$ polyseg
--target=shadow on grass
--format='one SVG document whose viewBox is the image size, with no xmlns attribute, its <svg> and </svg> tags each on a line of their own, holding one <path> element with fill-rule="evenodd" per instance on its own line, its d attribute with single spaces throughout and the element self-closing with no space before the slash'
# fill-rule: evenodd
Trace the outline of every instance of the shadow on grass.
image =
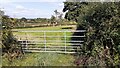
<svg viewBox="0 0 120 68">
<path fill-rule="evenodd" d="M 75 41 L 73 42 L 69 42 L 73 45 L 71 46 L 75 46 L 74 49 L 75 52 L 77 52 L 77 48 L 75 47 L 80 47 L 81 49 L 81 46 L 84 42 L 81 41 L 85 41 L 85 37 L 79 37 L 81 36 L 85 36 L 85 32 L 74 32 L 71 38 L 71 41 Z M 76 31 L 85 30 L 82 26 L 78 26 L 76 30 Z"/>
</svg>

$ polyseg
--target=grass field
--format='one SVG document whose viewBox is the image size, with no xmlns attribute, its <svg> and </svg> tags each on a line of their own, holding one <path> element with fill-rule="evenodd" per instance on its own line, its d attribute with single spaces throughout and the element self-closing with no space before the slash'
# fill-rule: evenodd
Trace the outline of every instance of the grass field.
<svg viewBox="0 0 120 68">
<path fill-rule="evenodd" d="M 9 62 L 6 58 L 3 57 L 2 65 L 5 66 L 74 66 L 74 59 L 73 55 L 67 54 L 51 53 L 27 53 L 24 55 L 26 56 L 21 59 L 18 58 L 18 59 L 13 60 L 13 62 Z M 31 28 L 15 29 L 12 30 L 16 30 L 22 30 L 20 31 L 29 30 L 34 30 L 32 31 L 37 30 L 41 30 L 43 31 L 48 30 L 46 31 L 53 30 L 64 30 L 62 31 L 67 30 L 72 30 L 76 28 L 76 26 L 57 26 L 55 27 L 43 27 Z M 20 38 L 21 36 L 21 39 L 26 39 L 26 35 L 27 35 L 27 39 L 32 40 L 45 40 L 42 38 L 37 38 L 37 37 L 45 35 L 43 34 L 44 33 L 33 32 L 35 33 L 30 32 L 30 33 L 21 32 L 23 33 L 19 32 L 13 32 L 14 35 L 19 37 Z M 64 33 L 57 32 L 53 33 L 49 33 L 49 31 L 46 35 L 49 36 L 64 36 Z M 57 40 L 61 41 L 65 38 L 61 37 L 59 38 L 54 39 L 56 38 L 46 38 L 47 42 L 49 40 Z M 72 29 L 63 29 L 61 28 L 66 28 L 68 27 L 72 27 Z M 73 34 L 71 33 L 67 33 L 67 35 L 71 36 Z M 70 40 L 70 38 L 67 38 L 67 40 Z M 61 44 L 57 43 L 55 44 L 59 45 Z M 42 46 L 40 45 L 35 45 L 38 46 Z M 52 43 L 51 45 L 53 45 Z"/>
<path fill-rule="evenodd" d="M 13 34 L 20 40 L 29 40 L 40 41 L 36 43 L 43 43 L 43 44 L 40 44 L 40 46 L 44 45 L 44 41 L 45 40 L 46 40 L 46 44 L 47 46 L 52 45 L 66 45 L 64 43 L 66 38 L 66 41 L 70 41 L 71 39 L 71 37 L 66 37 L 65 39 L 65 32 L 46 32 L 45 34 L 45 38 L 44 36 L 44 32 L 14 32 Z M 75 30 L 75 27 L 77 26 L 58 26 L 54 27 L 45 27 L 31 28 L 16 29 L 12 29 L 14 30 L 23 31 L 38 31 L 36 30 L 43 31 L 62 31 Z M 66 36 L 70 36 L 73 34 L 70 32 L 66 32 Z M 68 27 L 72 27 L 72 29 L 62 29 L 65 28 L 70 28 Z M 70 43 L 66 43 L 69 45 L 70 45 Z"/>
</svg>

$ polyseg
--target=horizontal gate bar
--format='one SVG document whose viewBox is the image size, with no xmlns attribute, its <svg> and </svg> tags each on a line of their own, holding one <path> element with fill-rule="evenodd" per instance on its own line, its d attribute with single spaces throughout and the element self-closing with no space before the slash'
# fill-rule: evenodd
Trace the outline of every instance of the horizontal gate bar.
<svg viewBox="0 0 120 68">
<path fill-rule="evenodd" d="M 47 47 L 49 48 L 50 47 L 52 48 L 53 47 L 53 48 L 58 48 L 59 47 L 59 48 L 62 48 L 63 47 L 64 48 L 65 46 L 46 46 L 46 49 Z M 74 48 L 79 46 L 66 46 L 67 48 Z M 40 48 L 44 48 L 44 46 L 41 46 Z M 39 47 L 38 48 L 39 48 Z"/>
<path fill-rule="evenodd" d="M 70 52 L 58 51 L 41 51 L 29 50 L 24 50 L 24 52 L 48 52 L 59 53 L 77 53 L 75 52 Z"/>
<path fill-rule="evenodd" d="M 30 45 L 31 44 L 31 45 L 38 44 L 43 44 L 45 43 L 19 43 L 22 45 L 26 44 Z M 46 43 L 46 45 L 49 44 L 55 44 L 56 46 L 56 44 L 60 45 L 61 44 L 65 44 L 66 43 L 59 43 L 59 44 L 57 43 Z M 76 44 L 72 43 L 74 44 L 66 44 L 67 45 L 81 45 L 83 44 L 78 44 L 74 43 Z"/>
<path fill-rule="evenodd" d="M 33 43 L 38 42 L 44 42 L 44 40 L 17 40 L 20 42 L 35 42 Z M 45 40 L 48 42 L 63 42 L 65 41 L 57 40 Z M 73 42 L 85 42 L 83 41 L 67 41 L 66 39 L 66 42 L 70 42 L 68 43 Z"/>
<path fill-rule="evenodd" d="M 44 48 L 21 48 L 24 50 L 44 50 Z M 46 50 L 57 50 L 53 48 L 52 48 L 46 48 Z M 58 49 L 60 48 L 57 49 L 58 51 L 61 50 L 66 50 L 64 49 L 60 49 L 62 48 Z M 76 50 L 72 48 L 73 49 L 65 49 L 68 50 Z"/>
<path fill-rule="evenodd" d="M 77 31 L 73 30 L 63 31 L 51 31 L 53 30 L 47 31 L 35 30 L 34 31 L 22 30 L 11 30 L 14 32 L 86 32 L 86 30 L 75 30 Z"/>
<path fill-rule="evenodd" d="M 50 37 L 50 38 L 53 37 L 53 38 L 60 38 L 65 36 L 46 36 L 46 37 Z M 30 38 L 44 38 L 44 36 L 37 36 L 35 37 L 35 36 L 31 37 Z M 66 36 L 66 37 L 86 37 L 86 36 Z M 19 37 L 21 37 L 24 36 L 25 37 L 26 35 L 23 35 Z M 29 37 L 28 38 L 29 38 Z"/>
</svg>

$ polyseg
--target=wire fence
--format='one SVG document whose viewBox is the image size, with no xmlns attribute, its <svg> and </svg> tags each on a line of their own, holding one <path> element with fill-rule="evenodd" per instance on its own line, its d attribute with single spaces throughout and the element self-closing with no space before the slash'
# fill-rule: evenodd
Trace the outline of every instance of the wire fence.
<svg viewBox="0 0 120 68">
<path fill-rule="evenodd" d="M 81 49 L 77 47 L 80 47 L 82 44 L 83 46 L 84 40 L 81 40 L 81 38 L 85 38 L 85 35 L 83 34 L 84 35 L 79 35 L 79 33 L 85 33 L 87 31 L 85 30 L 78 30 L 74 31 L 76 30 L 62 31 L 47 31 L 33 30 L 35 31 L 28 30 L 30 31 L 26 30 L 13 30 L 14 33 L 20 44 L 25 52 L 50 52 L 65 53 L 76 53 L 76 48 L 77 50 Z M 74 33 L 78 33 L 78 35 L 74 35 Z M 76 38 L 74 39 L 71 38 Z"/>
</svg>

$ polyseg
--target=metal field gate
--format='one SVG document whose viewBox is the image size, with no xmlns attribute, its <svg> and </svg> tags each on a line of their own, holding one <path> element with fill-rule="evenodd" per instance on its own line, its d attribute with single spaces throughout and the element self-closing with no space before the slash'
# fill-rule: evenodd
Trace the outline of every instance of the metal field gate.
<svg viewBox="0 0 120 68">
<path fill-rule="evenodd" d="M 31 31 L 32 30 L 27 31 L 29 30 L 13 30 L 13 33 L 18 40 L 20 44 L 21 45 L 23 50 L 26 52 L 50 52 L 65 53 L 76 53 L 75 50 L 76 49 L 80 46 L 81 46 L 84 41 L 83 40 L 79 40 L 79 38 L 83 38 L 86 36 L 84 35 L 79 35 L 79 34 L 79 33 L 83 33 L 86 31 L 84 30 L 69 30 L 65 31 L 67 30 L 61 31 L 54 31 L 53 30 L 51 31 L 46 30 L 48 31 L 35 30 Z M 78 35 L 73 35 L 75 34 L 73 33 L 77 33 Z M 75 38 L 77 40 L 75 40 L 71 38 Z"/>
</svg>

